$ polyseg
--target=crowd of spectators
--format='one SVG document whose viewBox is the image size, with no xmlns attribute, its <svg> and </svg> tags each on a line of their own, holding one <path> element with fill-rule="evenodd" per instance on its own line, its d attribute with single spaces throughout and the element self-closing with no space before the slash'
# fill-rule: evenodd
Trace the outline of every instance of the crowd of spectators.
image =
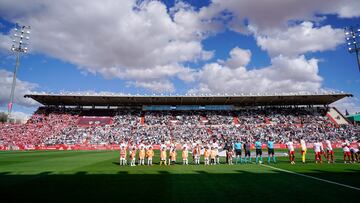
<svg viewBox="0 0 360 203">
<path fill-rule="evenodd" d="M 334 141 L 345 139 L 352 141 L 358 140 L 360 135 L 360 127 L 351 125 L 337 126 L 326 116 L 326 108 L 264 108 L 244 109 L 233 111 L 152 111 L 130 110 L 106 110 L 108 115 L 113 115 L 113 122 L 109 125 L 94 125 L 82 126 L 78 125 L 79 118 L 84 115 L 81 109 L 46 108 L 42 107 L 32 116 L 26 124 L 0 124 L 0 145 L 48 145 L 65 144 L 69 145 L 80 144 L 119 144 L 123 141 L 137 143 L 160 144 L 166 142 L 173 142 L 180 143 L 195 142 L 208 143 L 214 140 L 221 143 L 237 139 L 248 140 L 252 142 L 256 139 L 266 140 L 271 136 L 276 143 L 284 143 L 291 139 L 297 142 L 301 137 L 310 142 L 314 142 L 319 138 L 328 139 Z M 96 116 L 101 115 L 101 111 L 94 111 Z M 86 115 L 89 116 L 89 110 Z"/>
</svg>

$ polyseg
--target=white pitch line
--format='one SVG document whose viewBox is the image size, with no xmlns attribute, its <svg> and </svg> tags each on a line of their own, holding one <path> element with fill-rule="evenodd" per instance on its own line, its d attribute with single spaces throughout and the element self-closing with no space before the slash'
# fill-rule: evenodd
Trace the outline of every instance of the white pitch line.
<svg viewBox="0 0 360 203">
<path fill-rule="evenodd" d="M 316 180 L 328 183 L 333 184 L 340 186 L 346 187 L 352 189 L 360 191 L 360 188 L 355 187 L 348 185 L 327 180 L 311 176 L 295 172 L 279 168 L 274 167 L 272 166 L 261 164 L 262 166 L 270 168 L 284 172 L 300 176 Z"/>
</svg>

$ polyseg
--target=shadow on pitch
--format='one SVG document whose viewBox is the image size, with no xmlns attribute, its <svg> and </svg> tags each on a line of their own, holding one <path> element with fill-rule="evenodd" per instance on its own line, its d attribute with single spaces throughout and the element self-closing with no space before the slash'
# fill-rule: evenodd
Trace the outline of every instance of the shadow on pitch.
<svg viewBox="0 0 360 203">
<path fill-rule="evenodd" d="M 310 179 L 279 171 L 270 171 L 273 173 L 257 173 L 250 170 L 237 170 L 232 173 L 210 173 L 205 170 L 198 170 L 191 174 L 174 174 L 165 169 L 159 170 L 157 174 L 131 174 L 131 170 L 125 169 L 114 174 L 92 174 L 86 171 L 80 171 L 74 174 L 55 174 L 50 171 L 32 175 L 16 175 L 8 171 L 0 173 L 0 195 L 4 198 L 11 197 L 11 201 L 3 201 L 7 202 L 101 202 L 188 202 L 236 202 L 240 199 L 245 202 L 275 201 L 280 202 L 289 202 L 289 198 L 297 194 L 304 194 L 291 199 L 292 202 L 306 202 L 310 200 L 316 202 L 339 202 L 343 200 L 345 193 L 347 201 L 354 202 L 358 200 L 358 191 L 347 188 Z M 325 178 L 325 176 L 337 181 L 346 180 L 345 184 L 360 187 L 360 170 L 353 169 L 345 173 L 341 172 L 326 172 L 319 170 L 306 173 L 306 175 Z M 327 193 L 331 190 L 331 195 L 318 195 Z"/>
</svg>

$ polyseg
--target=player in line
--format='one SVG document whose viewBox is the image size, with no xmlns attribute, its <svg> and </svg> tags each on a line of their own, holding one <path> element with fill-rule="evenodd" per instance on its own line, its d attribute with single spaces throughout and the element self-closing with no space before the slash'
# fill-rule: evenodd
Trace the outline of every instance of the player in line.
<svg viewBox="0 0 360 203">
<path fill-rule="evenodd" d="M 328 163 L 335 163 L 334 158 L 334 153 L 331 142 L 329 141 L 331 140 L 327 140 L 325 141 L 326 145 L 326 149 L 327 159 Z"/>
<path fill-rule="evenodd" d="M 318 163 L 322 163 L 322 157 L 321 157 L 323 150 L 323 144 L 319 141 L 318 141 L 315 143 L 314 144 L 313 148 L 314 146 L 315 158 L 316 164 Z"/>
<path fill-rule="evenodd" d="M 241 164 L 243 162 L 242 157 L 242 144 L 240 140 L 241 139 L 237 139 L 237 140 L 234 145 L 235 151 L 236 160 L 235 162 L 237 165 L 239 160 Z"/>
<path fill-rule="evenodd" d="M 174 147 L 173 149 L 171 149 L 169 158 L 170 158 L 169 166 L 170 164 L 171 163 L 171 165 L 175 165 L 176 161 L 176 157 L 177 155 L 176 150 Z"/>
<path fill-rule="evenodd" d="M 271 156 L 274 163 L 276 163 L 276 157 L 274 151 L 274 142 L 272 138 L 273 137 L 269 137 L 269 139 L 267 143 L 268 153 L 268 157 L 267 161 L 269 165 L 271 161 L 270 156 Z"/>
<path fill-rule="evenodd" d="M 176 153 L 176 149 L 175 148 L 176 148 L 174 143 L 171 143 L 169 146 L 169 152 L 168 165 L 170 165 L 172 163 L 173 159 L 172 158 L 174 154 L 172 154 L 173 150 L 175 149 L 175 153 Z M 174 164 L 176 161 L 176 154 L 175 156 L 175 161 Z"/>
<path fill-rule="evenodd" d="M 249 159 L 250 164 L 251 162 L 251 150 L 250 152 L 251 145 L 247 139 L 243 146 L 245 153 L 245 163 L 249 162 L 248 161 L 248 157 Z"/>
<path fill-rule="evenodd" d="M 147 165 L 152 165 L 153 155 L 154 157 L 154 152 L 152 148 L 152 146 L 149 146 L 148 150 L 146 151 Z"/>
<path fill-rule="evenodd" d="M 359 162 L 359 157 L 360 159 L 359 155 L 360 153 L 359 149 L 358 149 L 354 147 L 350 147 L 351 159 L 352 163 L 356 163 Z"/>
<path fill-rule="evenodd" d="M 213 145 L 213 149 L 215 152 L 214 151 L 215 154 L 215 164 L 220 164 L 219 150 L 219 146 L 217 142 L 215 141 L 214 140 L 212 147 Z"/>
<path fill-rule="evenodd" d="M 186 147 L 183 147 L 182 156 L 183 161 L 183 165 L 188 165 L 188 151 Z"/>
<path fill-rule="evenodd" d="M 166 159 L 167 153 L 166 152 L 166 148 L 167 147 L 163 146 L 160 152 L 160 165 L 167 165 Z"/>
<path fill-rule="evenodd" d="M 209 159 L 210 153 L 207 146 L 206 146 L 204 150 L 204 165 L 209 165 Z"/>
<path fill-rule="evenodd" d="M 289 140 L 286 144 L 286 145 L 288 149 L 290 161 L 290 162 L 293 166 L 295 163 L 295 158 L 294 145 L 292 141 L 293 140 Z"/>
<path fill-rule="evenodd" d="M 342 146 L 344 154 L 344 161 L 345 165 L 347 163 L 346 159 L 347 157 L 350 164 L 351 162 L 351 156 L 350 147 L 350 143 L 346 140 L 344 140 L 344 143 L 343 141 Z"/>
<path fill-rule="evenodd" d="M 193 153 L 192 151 L 194 158 L 194 164 L 196 165 L 200 165 L 201 149 L 200 145 L 199 144 L 195 144 L 197 145 L 193 148 Z"/>
<path fill-rule="evenodd" d="M 127 165 L 127 161 L 126 159 L 127 155 L 126 148 L 123 144 L 120 148 L 120 166 L 125 165 Z"/>
<path fill-rule="evenodd" d="M 255 141 L 256 156 L 256 164 L 260 163 L 261 165 L 263 160 L 262 157 L 262 144 L 259 138 L 258 138 L 256 142 Z M 259 160 L 260 157 L 260 162 Z"/>
<path fill-rule="evenodd" d="M 135 162 L 136 158 L 136 147 L 134 146 L 133 145 L 130 151 L 129 149 L 130 161 L 130 166 L 136 166 Z"/>
<path fill-rule="evenodd" d="M 144 164 L 145 156 L 145 150 L 144 145 L 140 145 L 139 156 L 139 165 L 146 165 Z"/>
<path fill-rule="evenodd" d="M 228 163 L 229 165 L 233 165 L 233 160 L 234 152 L 232 147 L 229 147 L 227 154 Z"/>
<path fill-rule="evenodd" d="M 305 141 L 302 137 L 300 140 L 301 152 L 302 163 L 305 164 L 306 160 L 307 146 Z"/>
<path fill-rule="evenodd" d="M 218 155 L 217 152 L 218 150 L 214 148 L 216 147 L 211 147 L 210 154 L 210 165 L 216 165 L 217 163 L 216 159 Z"/>
</svg>

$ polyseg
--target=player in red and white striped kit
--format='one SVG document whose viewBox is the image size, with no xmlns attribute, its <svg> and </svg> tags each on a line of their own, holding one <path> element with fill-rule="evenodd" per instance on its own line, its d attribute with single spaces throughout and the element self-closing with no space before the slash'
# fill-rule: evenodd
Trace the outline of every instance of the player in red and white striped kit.
<svg viewBox="0 0 360 203">
<path fill-rule="evenodd" d="M 323 149 L 323 144 L 321 142 L 317 141 L 318 142 L 314 143 L 314 146 L 315 158 L 316 163 L 320 162 L 321 164 L 322 162 L 322 157 L 321 157 Z"/>
<path fill-rule="evenodd" d="M 348 160 L 351 164 L 351 155 L 350 148 L 350 144 L 347 140 L 343 140 L 345 141 L 342 143 L 342 146 L 344 154 L 344 163 L 348 163 L 346 162 L 346 158 L 348 158 Z"/>
<path fill-rule="evenodd" d="M 326 145 L 326 149 L 327 159 L 328 163 L 334 163 L 334 153 L 331 142 L 329 141 L 331 140 L 327 140 L 325 141 Z"/>
<path fill-rule="evenodd" d="M 289 156 L 291 164 L 295 164 L 295 155 L 293 142 L 290 140 L 286 143 L 286 147 L 287 146 L 289 152 Z"/>
</svg>

